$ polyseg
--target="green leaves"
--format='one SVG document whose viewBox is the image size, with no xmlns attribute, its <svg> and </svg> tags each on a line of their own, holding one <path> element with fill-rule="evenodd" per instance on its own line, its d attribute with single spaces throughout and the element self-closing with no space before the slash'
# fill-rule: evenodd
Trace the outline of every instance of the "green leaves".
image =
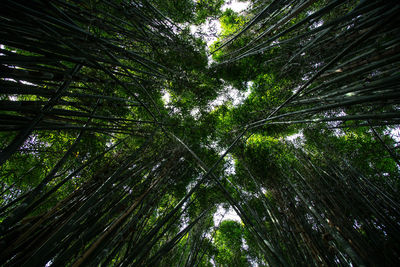
<svg viewBox="0 0 400 267">
<path fill-rule="evenodd" d="M 216 231 L 215 242 L 218 251 L 215 258 L 217 263 L 223 266 L 250 266 L 245 255 L 245 251 L 243 247 L 244 230 L 242 225 L 235 221 L 227 220 L 223 220 Z"/>
<path fill-rule="evenodd" d="M 144 1 L 87 1 L 75 2 L 59 0 L 50 2 L 5 1 L 0 16 L 0 152 L 2 157 L 0 171 L 0 264 L 18 266 L 64 265 L 173 266 L 350 266 L 398 265 L 400 207 L 398 139 L 391 136 L 399 122 L 399 27 L 396 18 L 400 6 L 380 1 L 252 1 L 249 9 L 239 14 L 229 9 L 222 13 L 223 0 Z M 201 34 L 191 34 L 192 26 L 211 20 L 220 20 L 222 31 L 217 41 L 208 49 Z M 219 207 L 233 210 L 242 221 L 216 220 Z"/>
</svg>

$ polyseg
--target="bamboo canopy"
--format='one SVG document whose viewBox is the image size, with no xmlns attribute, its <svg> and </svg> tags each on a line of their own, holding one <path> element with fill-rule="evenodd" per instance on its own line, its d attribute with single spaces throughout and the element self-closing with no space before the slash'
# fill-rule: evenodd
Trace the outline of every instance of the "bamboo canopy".
<svg viewBox="0 0 400 267">
<path fill-rule="evenodd" d="M 12 1 L 4 0 L 0 12 L 0 265 L 9 266 L 385 266 L 397 266 L 400 262 L 400 195 L 398 141 L 391 137 L 399 125 L 400 5 L 396 1 L 294 0 L 253 1 L 243 15 L 245 20 L 234 32 L 220 37 L 210 48 L 216 62 L 208 65 L 203 41 L 197 41 L 160 1 L 137 0 L 133 1 L 75 1 L 53 0 Z M 211 110 L 211 101 L 217 99 L 222 87 L 230 79 L 256 80 L 249 98 L 237 108 L 230 104 Z M 217 217 L 220 207 L 230 207 L 242 221 L 237 223 Z M 236 76 L 234 70 L 245 71 L 254 66 L 264 79 Z M 304 141 L 292 142 L 286 137 L 295 132 L 302 133 Z M 172 99 L 168 105 L 162 96 L 167 90 Z M 200 9 L 206 1 L 197 1 L 196 8 Z M 189 114 L 195 109 L 200 110 L 198 117 Z"/>
</svg>

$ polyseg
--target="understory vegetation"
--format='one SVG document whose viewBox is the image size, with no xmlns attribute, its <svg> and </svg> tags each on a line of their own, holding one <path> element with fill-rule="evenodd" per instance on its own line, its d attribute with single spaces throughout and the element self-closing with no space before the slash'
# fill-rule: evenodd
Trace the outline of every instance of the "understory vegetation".
<svg viewBox="0 0 400 267">
<path fill-rule="evenodd" d="M 400 262 L 400 127 L 400 4 L 395 1 L 363 0 L 259 0 L 243 1 L 205 0 L 50 0 L 3 0 L 0 14 L 0 266 L 287 266 L 399 266 Z M 243 11 L 234 11 L 234 4 L 247 5 Z"/>
</svg>

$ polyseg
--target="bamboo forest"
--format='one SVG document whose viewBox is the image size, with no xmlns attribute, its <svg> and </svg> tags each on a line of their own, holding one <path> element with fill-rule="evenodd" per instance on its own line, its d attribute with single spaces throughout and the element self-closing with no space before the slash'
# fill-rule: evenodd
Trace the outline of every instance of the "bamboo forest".
<svg viewBox="0 0 400 267">
<path fill-rule="evenodd" d="M 0 14 L 0 266 L 164 266 L 168 267 L 315 266 L 400 266 L 400 1 L 386 0 L 1 0 Z"/>
</svg>

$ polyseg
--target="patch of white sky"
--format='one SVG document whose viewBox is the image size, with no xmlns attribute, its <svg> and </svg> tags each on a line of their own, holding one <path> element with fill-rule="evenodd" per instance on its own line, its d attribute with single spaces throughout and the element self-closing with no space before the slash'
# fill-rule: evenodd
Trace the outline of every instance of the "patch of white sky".
<svg viewBox="0 0 400 267">
<path fill-rule="evenodd" d="M 302 131 L 300 131 L 296 133 L 285 137 L 284 139 L 289 142 L 293 144 L 295 147 L 299 147 L 304 144 L 305 140 L 305 139 L 304 135 Z M 263 193 L 265 193 L 264 191 Z"/>
<path fill-rule="evenodd" d="M 206 36 L 206 41 L 208 46 L 209 46 L 214 42 L 216 41 L 218 36 L 221 32 L 221 25 L 219 21 L 219 19 L 209 19 L 203 24 L 198 26 L 194 25 L 191 25 L 190 28 L 192 34 L 201 33 Z M 226 3 L 221 8 L 223 12 L 227 10 L 228 9 L 230 9 L 238 13 L 239 13 L 245 10 L 249 7 L 249 3 L 248 1 L 244 2 L 240 2 L 236 0 L 229 0 L 231 1 L 226 1 Z"/>
<path fill-rule="evenodd" d="M 200 115 L 200 109 L 197 107 L 196 107 L 190 111 L 191 116 L 195 118 L 193 119 L 197 119 L 195 120 L 199 119 Z"/>
<path fill-rule="evenodd" d="M 172 100 L 171 98 L 172 98 L 171 94 L 169 93 L 167 89 L 163 89 L 162 91 L 161 89 L 162 99 L 166 107 L 170 109 L 171 113 L 176 114 L 177 114 L 181 112 L 181 109 L 175 107 L 171 104 Z M 200 115 L 195 112 L 197 111 L 193 111 L 194 113 L 191 112 L 191 115 L 195 117 L 199 116 Z"/>
<path fill-rule="evenodd" d="M 209 111 L 214 110 L 215 108 L 224 104 L 228 101 L 235 107 L 243 103 L 250 93 L 250 89 L 252 85 L 252 82 L 248 82 L 247 86 L 247 90 L 244 92 L 239 91 L 239 90 L 228 85 L 224 88 L 223 92 L 214 100 L 209 103 Z M 216 41 L 218 37 L 221 32 L 221 25 L 218 19 L 208 19 L 205 23 L 198 26 L 195 25 L 191 25 L 190 28 L 192 34 L 205 38 L 208 47 L 214 42 Z M 222 7 L 222 11 L 227 11 L 225 10 L 230 9 L 238 13 L 242 12 L 249 7 L 250 2 L 240 2 L 236 0 L 228 0 Z M 172 102 L 171 95 L 167 90 L 162 90 L 162 99 L 167 107 L 172 105 L 169 104 Z M 196 119 L 198 119 L 200 115 L 200 111 L 199 108 L 195 108 L 189 113 Z M 211 55 L 208 56 L 209 64 L 211 64 L 212 60 Z M 179 110 L 175 110 L 174 112 L 179 112 Z"/>
<path fill-rule="evenodd" d="M 235 165 L 234 160 L 231 154 L 227 154 L 225 158 L 226 162 L 224 168 L 224 173 L 226 176 L 233 175 L 236 173 Z"/>
<path fill-rule="evenodd" d="M 398 126 L 396 126 L 396 127 L 386 131 L 385 134 L 389 134 L 395 142 L 399 143 L 400 141 L 400 127 Z"/>
<path fill-rule="evenodd" d="M 284 138 L 287 139 L 285 140 L 292 142 L 297 139 L 303 136 L 302 132 L 298 132 L 298 133 L 291 135 L 290 135 Z"/>
<path fill-rule="evenodd" d="M 219 226 L 219 224 L 223 221 L 227 220 L 231 220 L 239 222 L 241 222 L 241 220 L 239 216 L 232 207 L 227 208 L 222 205 L 223 204 L 219 205 L 218 205 L 216 213 L 215 213 L 213 218 L 214 224 L 215 226 Z"/>
<path fill-rule="evenodd" d="M 209 139 L 208 142 L 209 140 L 208 145 L 208 147 L 213 149 L 220 155 L 218 156 L 222 156 L 224 154 L 224 150 L 219 146 L 218 142 L 214 141 Z"/>
<path fill-rule="evenodd" d="M 247 90 L 244 92 L 239 91 L 237 88 L 233 88 L 232 86 L 228 85 L 226 85 L 222 92 L 215 100 L 211 101 L 209 105 L 211 110 L 214 110 L 215 108 L 224 104 L 228 101 L 231 101 L 232 106 L 236 107 L 243 103 L 246 98 L 250 95 L 253 82 L 251 82 L 251 81 L 247 83 Z"/>
<path fill-rule="evenodd" d="M 340 128 L 339 127 L 341 123 L 341 121 L 339 120 L 337 121 L 328 121 L 327 124 L 332 130 L 337 137 L 340 137 L 345 135 L 345 132 Z M 330 118 L 328 117 L 343 117 L 348 115 L 342 110 L 340 111 L 328 113 L 330 112 L 325 112 L 324 117 Z"/>
<path fill-rule="evenodd" d="M 168 106 L 170 104 L 171 100 L 171 96 L 169 92 L 165 89 L 164 88 L 161 92 L 162 96 L 162 99 L 165 104 L 166 105 Z"/>
<path fill-rule="evenodd" d="M 229 101 L 234 108 L 242 104 L 249 95 L 250 95 L 253 82 L 249 81 L 247 84 L 247 90 L 243 92 L 238 90 L 237 88 L 234 88 L 230 85 L 226 85 L 222 92 L 221 92 L 217 98 L 210 102 L 208 106 L 210 111 L 214 110 L 218 107 L 225 104 Z M 167 107 L 173 108 L 171 104 L 171 94 L 165 89 L 161 91 L 162 95 L 162 99 Z M 199 119 L 200 115 L 200 110 L 197 106 L 190 111 L 190 113 L 195 119 Z M 179 112 L 179 110 L 175 110 L 174 112 Z"/>
<path fill-rule="evenodd" d="M 309 26 L 309 29 L 314 29 L 319 27 L 323 25 L 324 21 L 322 20 L 320 20 L 313 23 L 313 24 Z"/>
<path fill-rule="evenodd" d="M 227 207 L 226 204 L 221 204 L 217 206 L 217 210 L 214 214 L 213 218 L 214 226 L 218 227 L 222 221 L 227 220 L 231 220 L 239 222 L 241 222 L 241 220 L 239 216 L 231 206 Z M 187 192 L 191 190 L 196 184 L 201 177 L 200 175 L 196 180 L 197 181 L 192 181 L 186 188 Z M 188 226 L 188 220 L 184 220 L 181 226 L 181 230 Z M 185 204 L 182 208 L 183 211 L 188 203 L 185 203 Z M 210 238 L 212 234 L 208 233 L 208 237 Z M 233 163 L 233 159 L 234 158 L 230 157 L 232 161 Z"/>
</svg>

